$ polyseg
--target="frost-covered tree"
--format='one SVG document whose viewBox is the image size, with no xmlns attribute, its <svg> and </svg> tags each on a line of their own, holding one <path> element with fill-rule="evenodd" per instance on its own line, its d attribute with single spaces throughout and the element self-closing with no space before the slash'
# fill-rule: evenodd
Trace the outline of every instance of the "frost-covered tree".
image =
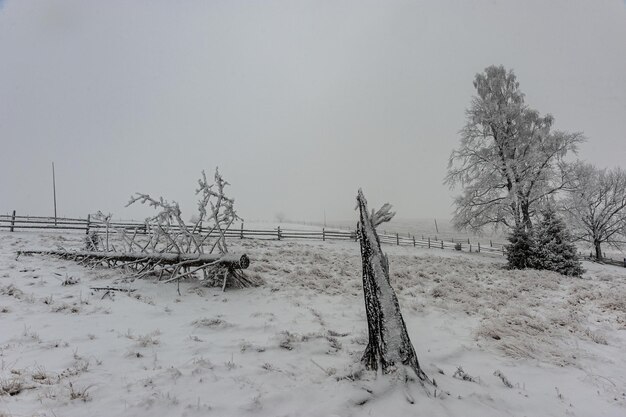
<svg viewBox="0 0 626 417">
<path fill-rule="evenodd" d="M 582 268 L 572 236 L 567 229 L 563 220 L 559 217 L 551 206 L 549 206 L 542 211 L 542 219 L 533 232 L 535 236 L 535 247 L 533 259 L 531 261 L 532 267 L 536 269 L 545 269 L 555 271 L 564 275 L 575 276 L 580 276 L 584 272 Z"/>
<path fill-rule="evenodd" d="M 278 212 L 275 214 L 275 218 L 277 222 L 281 224 L 285 221 L 286 217 L 285 213 L 283 212 Z"/>
<path fill-rule="evenodd" d="M 563 204 L 568 214 L 568 219 L 574 230 L 575 237 L 592 245 L 595 251 L 596 259 L 601 260 L 603 256 L 602 251 L 602 244 L 607 244 L 619 248 L 626 242 L 626 172 L 619 168 L 615 168 L 610 170 L 597 168 L 590 164 L 581 163 L 576 168 L 577 185 L 564 201 Z"/>
<path fill-rule="evenodd" d="M 488 225 L 513 228 L 521 226 L 528 230 L 532 229 L 532 223 L 542 204 L 557 192 L 569 186 L 572 179 L 570 166 L 564 160 L 568 153 L 574 151 L 583 138 L 582 134 L 552 131 L 553 118 L 550 114 L 542 116 L 535 110 L 526 105 L 515 74 L 501 66 L 490 66 L 476 76 L 474 82 L 477 94 L 466 112 L 466 123 L 461 132 L 461 145 L 451 153 L 447 175 L 444 182 L 452 188 L 460 185 L 464 190 L 455 200 L 456 208 L 453 221 L 457 228 L 479 231 Z"/>
</svg>

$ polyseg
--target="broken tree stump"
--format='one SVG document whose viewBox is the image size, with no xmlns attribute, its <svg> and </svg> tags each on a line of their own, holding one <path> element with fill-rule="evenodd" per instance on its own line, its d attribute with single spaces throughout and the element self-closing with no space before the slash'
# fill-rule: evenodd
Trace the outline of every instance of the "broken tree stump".
<svg viewBox="0 0 626 417">
<path fill-rule="evenodd" d="M 381 250 L 379 238 L 376 231 L 378 225 L 391 219 L 396 214 L 390 212 L 391 206 L 387 203 L 377 212 L 368 212 L 367 202 L 361 189 L 359 190 L 357 200 L 360 213 L 359 232 L 362 261 L 364 297 L 368 324 L 369 341 L 361 361 L 367 369 L 376 371 L 380 368 L 383 374 L 399 371 L 404 372 L 410 369 L 422 385 L 429 384 L 435 386 L 434 380 L 430 380 L 421 368 L 413 346 L 410 340 L 400 309 L 398 300 L 389 280 L 389 265 L 387 257 Z M 411 372 L 405 372 L 405 382 L 411 379 Z"/>
</svg>

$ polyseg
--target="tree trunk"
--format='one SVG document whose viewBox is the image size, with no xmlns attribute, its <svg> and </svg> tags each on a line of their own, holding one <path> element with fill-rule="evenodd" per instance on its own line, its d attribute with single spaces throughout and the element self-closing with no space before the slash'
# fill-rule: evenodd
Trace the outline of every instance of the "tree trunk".
<svg viewBox="0 0 626 417">
<path fill-rule="evenodd" d="M 35 254 L 52 255 L 97 266 L 101 265 L 134 269 L 136 273 L 135 278 L 143 277 L 149 274 L 158 274 L 160 281 L 164 274 L 170 275 L 163 283 L 175 281 L 202 273 L 202 279 L 210 278 L 207 269 L 212 269 L 216 271 L 212 284 L 218 284 L 217 274 L 221 274 L 219 280 L 224 291 L 227 285 L 238 288 L 253 287 L 261 284 L 262 280 L 244 275 L 241 270 L 245 269 L 250 265 L 250 260 L 246 254 L 228 254 L 177 253 L 117 252 L 46 250 L 32 250 L 30 251 L 17 251 L 18 256 Z"/>
<path fill-rule="evenodd" d="M 530 215 L 530 211 L 528 203 L 521 204 L 522 220 L 526 231 L 529 232 L 531 231 L 533 226 L 532 224 L 532 220 Z"/>
<path fill-rule="evenodd" d="M 60 256 L 65 258 L 96 259 L 100 259 L 113 260 L 123 262 L 150 262 L 168 265 L 175 265 L 183 263 L 187 267 L 192 267 L 201 266 L 209 264 L 215 264 L 234 269 L 245 269 L 250 265 L 250 260 L 246 254 L 208 254 L 186 253 L 154 253 L 132 252 L 108 252 L 86 251 L 44 250 L 26 250 L 17 252 L 18 255 L 26 255 L 39 254 Z"/>
<path fill-rule="evenodd" d="M 378 236 L 375 227 L 383 221 L 388 221 L 394 214 L 389 212 L 390 205 L 386 205 L 375 214 L 369 215 L 365 198 L 360 189 L 357 198 L 360 214 L 359 230 L 362 261 L 364 297 L 368 324 L 369 342 L 361 361 L 367 369 L 376 370 L 380 368 L 384 374 L 399 370 L 412 369 L 423 386 L 425 382 L 433 384 L 421 368 L 413 346 L 409 338 L 396 295 L 389 281 L 389 270 L 387 257 L 382 253 Z M 411 375 L 407 372 L 406 379 Z"/>
<path fill-rule="evenodd" d="M 602 259 L 601 242 L 595 239 L 594 244 L 596 260 L 601 261 Z"/>
</svg>

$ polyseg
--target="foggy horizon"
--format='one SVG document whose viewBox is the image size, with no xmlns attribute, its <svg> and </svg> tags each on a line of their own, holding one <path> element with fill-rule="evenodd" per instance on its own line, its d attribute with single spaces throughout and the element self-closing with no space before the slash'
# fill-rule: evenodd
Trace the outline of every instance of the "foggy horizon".
<svg viewBox="0 0 626 417">
<path fill-rule="evenodd" d="M 81 217 L 99 210 L 124 219 L 141 219 L 153 213 L 147 206 L 124 207 L 133 193 L 142 192 L 180 202 L 186 220 L 195 213 L 195 187 L 203 169 L 211 179 L 216 166 L 231 185 L 226 191 L 243 219 L 274 221 L 278 212 L 290 220 L 323 223 L 356 221 L 355 196 L 361 187 L 373 208 L 389 201 L 398 219 L 451 219 L 455 191 L 442 184 L 451 150 L 459 145 L 459 133 L 474 91 L 473 77 L 490 65 L 502 65 L 515 72 L 529 107 L 554 115 L 556 130 L 583 131 L 587 139 L 577 156 L 600 167 L 626 167 L 626 4 L 623 0 L 604 1 L 508 2 L 504 1 L 360 2 L 193 2 L 174 5 L 170 2 L 109 2 L 0 0 L 0 47 L 4 65 L 0 66 L 0 137 L 0 213 L 53 215 L 51 162 L 55 162 L 58 216 Z"/>
</svg>

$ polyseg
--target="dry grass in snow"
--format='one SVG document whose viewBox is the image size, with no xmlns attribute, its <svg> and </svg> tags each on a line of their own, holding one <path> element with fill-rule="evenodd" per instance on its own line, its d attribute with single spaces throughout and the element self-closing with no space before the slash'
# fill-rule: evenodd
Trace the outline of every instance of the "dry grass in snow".
<svg viewBox="0 0 626 417">
<path fill-rule="evenodd" d="M 547 272 L 505 270 L 502 258 L 455 252 L 384 246 L 389 255 L 392 283 L 398 294 L 407 327 L 425 372 L 436 379 L 441 390 L 436 398 L 427 398 L 417 385 L 407 388 L 417 404 L 408 404 L 403 387 L 359 369 L 358 362 L 368 340 L 361 285 L 361 264 L 358 246 L 354 242 L 232 241 L 233 250 L 247 251 L 253 261 L 246 273 L 264 278 L 264 287 L 223 292 L 192 280 L 182 283 L 179 297 L 174 284 L 160 284 L 152 280 L 128 281 L 122 270 L 88 269 L 67 261 L 35 256 L 15 260 L 14 251 L 27 248 L 80 247 L 82 236 L 32 233 L 1 233 L 0 242 L 0 416 L 113 416 L 117 415 L 254 416 L 467 415 L 626 416 L 626 269 L 585 263 L 588 272 L 581 280 Z M 88 287 L 110 285 L 136 290 L 103 294 Z"/>
</svg>

